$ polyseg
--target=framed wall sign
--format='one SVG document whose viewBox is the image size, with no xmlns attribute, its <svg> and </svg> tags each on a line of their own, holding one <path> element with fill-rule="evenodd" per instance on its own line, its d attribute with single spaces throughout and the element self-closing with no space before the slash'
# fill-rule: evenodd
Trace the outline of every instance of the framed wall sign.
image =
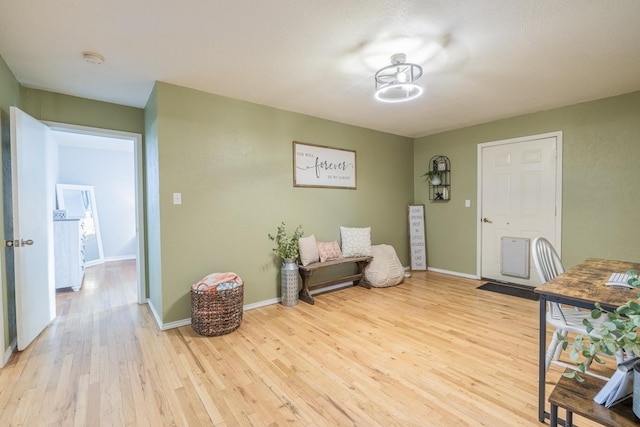
<svg viewBox="0 0 640 427">
<path fill-rule="evenodd" d="M 410 246 L 411 270 L 427 270 L 426 234 L 424 210 L 424 205 L 408 205 L 408 212 L 409 240 Z"/>
<path fill-rule="evenodd" d="M 341 149 L 293 141 L 293 187 L 310 187 L 333 188 L 356 189 L 356 151 Z"/>
</svg>

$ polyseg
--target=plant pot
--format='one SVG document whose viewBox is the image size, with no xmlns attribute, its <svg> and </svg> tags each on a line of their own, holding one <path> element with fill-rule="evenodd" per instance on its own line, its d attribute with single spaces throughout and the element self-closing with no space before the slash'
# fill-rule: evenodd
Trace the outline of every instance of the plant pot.
<svg viewBox="0 0 640 427">
<path fill-rule="evenodd" d="M 432 185 L 436 186 L 441 184 L 441 179 L 439 175 L 433 175 L 430 177 L 430 181 Z"/>
<path fill-rule="evenodd" d="M 294 306 L 298 304 L 299 284 L 299 272 L 298 265 L 294 259 L 286 258 L 288 259 L 283 259 L 283 263 L 281 269 L 281 303 L 286 306 Z"/>
</svg>

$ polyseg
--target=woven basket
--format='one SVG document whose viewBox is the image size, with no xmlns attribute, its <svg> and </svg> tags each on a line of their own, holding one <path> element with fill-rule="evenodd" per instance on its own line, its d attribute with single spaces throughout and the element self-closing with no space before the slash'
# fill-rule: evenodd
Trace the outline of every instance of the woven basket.
<svg viewBox="0 0 640 427">
<path fill-rule="evenodd" d="M 242 321 L 243 311 L 243 284 L 236 288 L 211 292 L 200 291 L 191 289 L 192 313 L 192 319 L 191 324 L 194 330 L 199 334 L 205 336 L 217 336 L 230 333 L 238 329 Z"/>
</svg>

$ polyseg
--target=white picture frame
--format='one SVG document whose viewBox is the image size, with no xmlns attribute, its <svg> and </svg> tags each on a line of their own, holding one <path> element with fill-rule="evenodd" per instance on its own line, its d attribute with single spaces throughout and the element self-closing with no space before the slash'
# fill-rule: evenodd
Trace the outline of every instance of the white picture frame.
<svg viewBox="0 0 640 427">
<path fill-rule="evenodd" d="M 302 187 L 337 188 L 344 189 L 357 189 L 357 176 L 356 155 L 355 151 L 293 141 L 293 187 Z"/>
</svg>

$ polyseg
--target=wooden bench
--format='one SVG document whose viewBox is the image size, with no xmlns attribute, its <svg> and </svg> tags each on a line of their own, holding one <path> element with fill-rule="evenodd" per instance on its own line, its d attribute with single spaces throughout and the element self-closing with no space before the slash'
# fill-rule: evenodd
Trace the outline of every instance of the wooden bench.
<svg viewBox="0 0 640 427">
<path fill-rule="evenodd" d="M 550 418 L 550 426 L 555 427 L 559 424 L 558 408 L 564 408 L 566 412 L 566 419 L 564 425 L 568 427 L 573 426 L 573 413 L 608 427 L 615 427 L 638 426 L 638 419 L 634 414 L 629 400 L 617 404 L 609 408 L 594 402 L 593 398 L 607 381 L 584 374 L 584 382 L 580 383 L 575 380 L 562 376 L 549 397 L 549 401 L 551 405 Z"/>
<path fill-rule="evenodd" d="M 303 282 L 303 286 L 299 293 L 299 299 L 310 304 L 314 304 L 314 298 L 310 295 L 310 290 L 333 285 L 346 282 L 353 281 L 354 285 L 363 287 L 368 289 L 372 286 L 363 279 L 365 266 L 366 267 L 374 257 L 368 256 L 358 257 L 340 258 L 323 262 L 317 262 L 304 266 L 300 265 L 299 269 Z M 323 268 L 341 265 L 355 263 L 358 269 L 357 273 L 317 283 L 310 285 L 310 280 L 315 271 Z"/>
</svg>

